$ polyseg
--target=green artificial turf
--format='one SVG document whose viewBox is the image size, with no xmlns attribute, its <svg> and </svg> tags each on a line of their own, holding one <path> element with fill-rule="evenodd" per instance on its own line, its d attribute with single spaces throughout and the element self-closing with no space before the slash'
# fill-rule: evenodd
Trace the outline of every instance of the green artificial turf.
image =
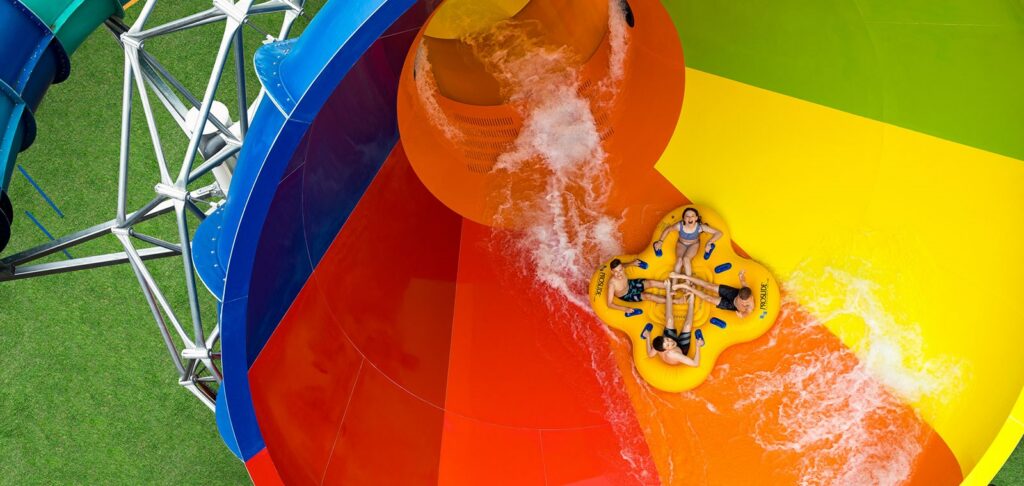
<svg viewBox="0 0 1024 486">
<path fill-rule="evenodd" d="M 249 480 L 243 465 L 223 444 L 216 427 L 213 413 L 177 383 L 177 375 L 136 279 L 127 265 L 0 284 L 0 484 L 247 484 Z M 48 241 L 24 212 L 31 212 L 55 237 L 115 218 L 123 63 L 123 51 L 105 29 L 100 29 L 73 55 L 71 79 L 51 88 L 37 113 L 38 135 L 34 145 L 17 159 L 64 213 L 63 219 L 51 209 L 17 170 L 8 190 L 16 210 L 12 240 L 4 256 Z M 145 48 L 201 98 L 224 27 L 218 24 L 147 41 Z M 158 174 L 141 104 L 135 96 L 128 208 L 136 209 L 151 198 Z M 149 261 L 150 270 L 186 328 L 190 328 L 181 258 Z M 187 142 L 151 93 L 171 171 L 175 175 L 184 155 Z M 154 12 L 153 23 L 209 8 L 210 1 L 161 2 Z M 69 250 L 74 257 L 121 251 L 120 244 L 110 235 Z M 145 233 L 176 242 L 176 227 L 170 215 L 140 225 Z M 263 37 L 256 28 L 247 28 L 248 96 L 254 99 L 259 86 L 251 67 L 251 56 Z M 237 118 L 234 75 L 226 73 L 219 97 Z M 200 287 L 206 330 L 214 323 L 214 299 Z M 253 21 L 264 31 L 276 33 L 281 14 Z M 307 4 L 307 17 L 296 23 L 298 33 L 323 2 Z M 129 22 L 142 10 L 138 5 L 128 11 Z M 66 257 L 59 253 L 41 261 L 56 261 Z"/>
<path fill-rule="evenodd" d="M 222 443 L 209 410 L 176 384 L 176 374 L 130 268 L 123 266 L 0 284 L 0 484 L 248 484 L 244 468 Z M 8 254 L 47 241 L 23 213 L 29 211 L 57 236 L 113 218 L 115 212 L 123 55 L 111 36 L 101 30 L 87 40 L 73 58 L 71 79 L 51 89 L 38 113 L 39 135 L 34 146 L 17 159 L 66 214 L 60 219 L 17 171 L 9 188 L 17 213 Z M 221 32 L 212 26 L 147 42 L 147 48 L 195 92 L 201 94 Z M 780 79 L 772 78 L 771 60 L 752 50 L 747 58 L 700 56 L 701 31 L 686 39 L 689 59 L 701 68 L 740 79 L 756 73 L 767 87 L 787 92 Z M 1019 137 L 1007 137 L 1002 132 L 1018 130 L 1018 125 L 961 124 L 963 131 L 941 116 L 920 129 L 1019 157 Z M 133 127 L 131 206 L 136 208 L 151 197 L 156 175 L 148 133 L 140 118 Z M 180 259 L 149 262 L 159 284 L 183 319 L 187 315 Z M 864 114 L 879 103 L 864 93 L 816 91 L 810 85 L 808 98 Z M 1024 485 L 1024 448 L 1019 447 L 993 483 L 1000 486 Z M 706 36 L 729 35 L 739 50 L 748 36 L 756 47 L 756 30 L 746 36 L 737 26 L 746 25 L 720 15 L 723 26 L 707 26 Z M 165 146 L 176 168 L 186 148 L 168 116 L 159 115 Z M 154 20 L 176 17 L 208 7 L 208 1 L 161 2 Z M 71 250 L 75 256 L 120 251 L 120 247 L 110 236 Z M 991 103 L 986 92 L 957 92 L 956 103 L 982 110 Z M 150 234 L 174 240 L 174 224 L 168 218 L 142 226 Z M 226 76 L 221 97 L 233 111 L 234 79 Z M 849 85 L 876 82 L 870 75 L 840 71 L 835 76 L 849 76 Z M 914 124 L 913 105 L 892 114 L 896 123 Z M 212 299 L 204 294 L 204 317 L 212 319 Z M 260 44 L 257 31 L 247 29 L 249 47 Z M 312 16 L 324 0 L 308 2 L 307 15 Z M 249 77 L 250 97 L 256 93 L 256 79 Z M 834 44 L 825 40 L 817 47 L 823 51 Z M 128 11 L 129 20 L 140 11 L 137 5 Z M 264 30 L 273 31 L 270 22 L 259 20 Z M 136 97 L 135 114 L 143 113 Z M 1001 109 L 1017 109 L 1010 103 Z"/>
<path fill-rule="evenodd" d="M 1013 453 L 1001 470 L 990 483 L 996 486 L 1019 486 L 1024 485 L 1024 439 L 1017 446 Z"/>
</svg>

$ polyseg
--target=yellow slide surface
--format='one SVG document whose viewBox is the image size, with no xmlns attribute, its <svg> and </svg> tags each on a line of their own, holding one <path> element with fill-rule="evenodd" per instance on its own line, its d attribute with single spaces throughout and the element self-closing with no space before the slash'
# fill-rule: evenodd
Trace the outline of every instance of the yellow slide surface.
<svg viewBox="0 0 1024 486">
<path fill-rule="evenodd" d="M 911 404 L 953 450 L 963 471 L 983 476 L 984 469 L 997 469 L 1020 436 L 1022 407 L 1018 400 L 1013 418 L 1007 419 L 1024 383 L 1024 360 L 1020 359 L 1024 330 L 1017 304 L 1024 259 L 1021 247 L 1024 217 L 1024 162 L 825 107 L 688 68 L 687 92 L 679 125 L 657 168 L 688 198 L 710 204 L 719 210 L 746 251 L 766 262 L 794 298 L 823 321 L 878 377 Z M 978 463 L 990 445 L 994 453 Z M 862 301 L 851 302 L 850 295 L 860 296 Z"/>
</svg>

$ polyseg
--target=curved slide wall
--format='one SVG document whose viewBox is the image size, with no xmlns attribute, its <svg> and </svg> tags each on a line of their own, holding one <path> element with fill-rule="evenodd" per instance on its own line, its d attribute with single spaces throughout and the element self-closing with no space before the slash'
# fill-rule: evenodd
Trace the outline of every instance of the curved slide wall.
<svg viewBox="0 0 1024 486">
<path fill-rule="evenodd" d="M 797 1 L 745 6 L 691 2 L 576 2 L 490 2 L 481 12 L 456 2 L 377 1 L 328 3 L 299 40 L 263 48 L 256 63 L 273 102 L 261 105 L 239 164 L 231 197 L 219 217 L 218 260 L 227 269 L 221 293 L 226 380 L 218 413 L 223 432 L 258 483 L 421 482 L 791 484 L 950 484 L 985 481 L 993 475 L 1021 435 L 1019 399 L 1024 365 L 1011 359 L 1023 332 L 1009 306 L 1014 272 L 1022 267 L 1010 222 L 1024 217 L 1024 149 L 1004 135 L 1019 127 L 1021 71 L 1003 62 L 1024 50 L 1018 5 L 993 1 L 972 9 L 941 9 L 919 3 L 826 2 L 809 10 Z M 506 189 L 526 201 L 549 190 L 529 174 L 560 176 L 550 152 L 537 152 L 511 172 L 506 154 L 528 145 L 523 133 L 564 133 L 536 113 L 581 101 L 591 114 L 583 140 L 598 140 L 608 195 L 596 200 L 603 215 L 614 215 L 623 249 L 637 249 L 664 211 L 691 200 L 713 207 L 727 219 L 741 250 L 766 263 L 785 284 L 785 310 L 769 336 L 726 352 L 708 382 L 687 395 L 661 394 L 636 381 L 626 344 L 573 302 L 573 283 L 535 272 L 547 255 L 519 247 L 534 235 L 529 205 L 505 214 Z M 473 61 L 500 39 L 469 35 L 525 17 L 545 42 L 570 46 L 574 71 L 562 103 L 547 104 L 551 93 L 527 89 L 499 65 Z M 587 177 L 559 187 L 587 202 Z M 572 15 L 587 5 L 605 16 Z M 447 22 L 422 29 L 431 13 Z M 595 226 L 572 226 L 568 239 Z"/>
<path fill-rule="evenodd" d="M 70 75 L 70 57 L 85 38 L 108 18 L 115 15 L 123 15 L 122 2 L 115 0 L 2 0 L 0 4 L 0 52 L 4 53 L 0 67 L 0 190 L 5 201 L 5 208 L 0 215 L 0 252 L 5 248 L 10 236 L 10 225 L 13 213 L 7 214 L 10 202 L 6 194 L 18 153 L 29 148 L 36 139 L 35 112 L 50 86 L 65 80 Z"/>
</svg>

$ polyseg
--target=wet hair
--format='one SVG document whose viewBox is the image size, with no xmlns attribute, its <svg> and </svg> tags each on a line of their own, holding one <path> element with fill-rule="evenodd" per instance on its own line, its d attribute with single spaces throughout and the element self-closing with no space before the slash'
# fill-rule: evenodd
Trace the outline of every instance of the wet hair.
<svg viewBox="0 0 1024 486">
<path fill-rule="evenodd" d="M 620 260 L 616 258 L 611 261 L 609 265 L 611 269 L 615 270 L 614 269 L 621 265 L 621 261 Z"/>
<path fill-rule="evenodd" d="M 665 350 L 664 344 L 665 340 L 665 336 L 656 336 L 652 341 L 652 345 L 655 350 L 660 352 Z"/>
<path fill-rule="evenodd" d="M 737 295 L 739 299 L 744 300 L 749 299 L 752 295 L 752 290 L 748 287 L 743 287 L 738 291 Z"/>
<path fill-rule="evenodd" d="M 703 224 L 702 218 L 699 212 L 696 208 L 690 207 L 688 207 L 683 211 L 682 216 L 685 217 L 686 213 L 692 211 L 697 217 L 697 223 L 699 224 Z"/>
</svg>

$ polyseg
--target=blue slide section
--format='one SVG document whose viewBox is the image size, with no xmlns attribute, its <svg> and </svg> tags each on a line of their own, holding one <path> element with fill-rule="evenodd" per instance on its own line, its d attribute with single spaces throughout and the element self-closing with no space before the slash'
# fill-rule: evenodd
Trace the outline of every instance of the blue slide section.
<svg viewBox="0 0 1024 486">
<path fill-rule="evenodd" d="M 66 79 L 71 70 L 68 55 L 51 30 L 37 16 L 18 0 L 0 0 L 0 57 L 3 61 L 0 65 L 0 189 L 6 193 L 16 162 L 17 154 L 30 146 L 35 139 L 36 129 L 34 113 L 49 87 Z M 6 238 L 0 238 L 0 251 L 7 245 Z M 8 231 L 10 222 L 0 217 L 0 225 L 7 225 Z M 7 232 L 0 230 L 0 235 Z"/>
<path fill-rule="evenodd" d="M 220 428 L 225 440 L 246 461 L 265 448 L 249 392 L 248 371 L 251 361 L 278 322 L 256 319 L 264 315 L 283 313 L 344 220 L 355 200 L 370 182 L 398 138 L 394 105 L 405 48 L 400 56 L 364 56 L 376 42 L 408 42 L 426 17 L 424 11 L 405 15 L 415 0 L 382 0 L 356 2 L 328 1 L 299 39 L 266 45 L 256 55 L 257 72 L 269 95 L 257 110 L 233 176 L 230 196 L 216 218 L 209 218 L 198 227 L 194 246 L 206 250 L 195 252 L 197 271 L 222 303 L 219 318 L 222 330 L 223 403 L 229 413 Z M 291 219 L 321 218 L 326 211 L 335 217 L 313 226 L 319 233 L 295 235 L 287 224 Z M 298 184 L 306 179 L 336 182 L 340 187 L 320 187 L 321 192 Z M 269 279 L 265 274 L 268 265 L 289 270 Z M 380 90 L 382 76 L 394 80 L 394 89 Z M 265 251 L 260 247 L 276 242 L 289 247 Z M 324 198 L 304 205 L 300 201 L 309 196 Z M 322 124 L 326 136 L 317 136 L 315 128 Z M 254 305 L 270 306 L 274 309 L 251 310 Z M 357 89 L 341 89 L 353 82 Z"/>
</svg>

